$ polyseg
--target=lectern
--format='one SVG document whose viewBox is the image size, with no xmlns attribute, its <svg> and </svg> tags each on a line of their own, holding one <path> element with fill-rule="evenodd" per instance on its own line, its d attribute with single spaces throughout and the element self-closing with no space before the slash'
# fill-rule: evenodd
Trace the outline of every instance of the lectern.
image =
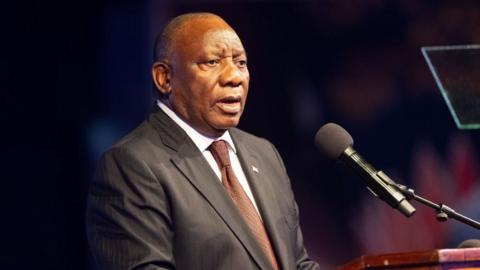
<svg viewBox="0 0 480 270">
<path fill-rule="evenodd" d="M 435 270 L 439 269 L 446 270 L 471 270 L 475 269 L 480 270 L 480 248 L 467 248 L 463 249 L 444 249 L 428 251 L 415 252 L 397 253 L 377 255 L 368 255 L 360 257 L 348 263 L 337 268 L 337 270 L 385 269 L 386 270 L 398 269 L 405 270 L 409 269 L 420 270 Z"/>
</svg>

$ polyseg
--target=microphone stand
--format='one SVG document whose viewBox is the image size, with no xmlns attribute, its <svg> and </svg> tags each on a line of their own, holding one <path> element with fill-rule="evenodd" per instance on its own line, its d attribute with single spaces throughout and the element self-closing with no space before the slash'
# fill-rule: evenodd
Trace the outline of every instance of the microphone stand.
<svg viewBox="0 0 480 270">
<path fill-rule="evenodd" d="M 480 230 L 480 223 L 457 212 L 450 207 L 444 204 L 438 204 L 430 201 L 422 197 L 415 194 L 414 190 L 400 184 L 398 184 L 392 181 L 384 181 L 389 185 L 396 189 L 400 192 L 405 196 L 407 200 L 414 200 L 434 209 L 436 212 L 436 219 L 440 222 L 444 222 L 451 218 L 461 222 L 472 227 Z"/>
</svg>

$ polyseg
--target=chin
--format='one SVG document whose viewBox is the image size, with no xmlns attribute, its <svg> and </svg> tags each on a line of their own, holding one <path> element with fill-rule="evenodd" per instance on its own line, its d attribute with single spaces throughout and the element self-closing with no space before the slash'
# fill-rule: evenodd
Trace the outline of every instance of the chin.
<svg viewBox="0 0 480 270">
<path fill-rule="evenodd" d="M 216 128 L 220 130 L 224 130 L 235 127 L 239 124 L 239 117 L 236 117 L 232 118 L 222 119 L 222 121 L 217 122 L 215 126 Z"/>
</svg>

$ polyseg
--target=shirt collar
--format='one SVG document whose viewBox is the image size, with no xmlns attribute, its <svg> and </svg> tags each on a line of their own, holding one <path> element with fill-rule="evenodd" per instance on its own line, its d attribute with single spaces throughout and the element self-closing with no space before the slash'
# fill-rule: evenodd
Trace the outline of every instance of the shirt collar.
<svg viewBox="0 0 480 270">
<path fill-rule="evenodd" d="M 161 110 L 167 114 L 170 118 L 184 130 L 200 151 L 202 152 L 206 151 L 212 142 L 219 140 L 225 140 L 233 152 L 236 153 L 236 149 L 232 139 L 228 130 L 223 133 L 220 137 L 209 137 L 204 135 L 200 133 L 182 119 L 168 106 L 163 102 L 157 99 L 157 104 Z"/>
</svg>

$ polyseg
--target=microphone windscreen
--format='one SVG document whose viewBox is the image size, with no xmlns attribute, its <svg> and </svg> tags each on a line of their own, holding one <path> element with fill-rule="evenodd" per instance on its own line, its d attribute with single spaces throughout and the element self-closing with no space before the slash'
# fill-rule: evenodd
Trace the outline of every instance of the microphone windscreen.
<svg viewBox="0 0 480 270">
<path fill-rule="evenodd" d="M 353 145 L 353 140 L 351 136 L 345 129 L 338 125 L 334 123 L 327 123 L 318 130 L 315 137 L 315 144 L 323 154 L 327 157 L 331 159 L 336 159 L 340 157 L 344 150 Z"/>
<path fill-rule="evenodd" d="M 480 247 L 480 239 L 469 239 L 462 242 L 458 245 L 458 248 L 476 248 Z"/>
</svg>

